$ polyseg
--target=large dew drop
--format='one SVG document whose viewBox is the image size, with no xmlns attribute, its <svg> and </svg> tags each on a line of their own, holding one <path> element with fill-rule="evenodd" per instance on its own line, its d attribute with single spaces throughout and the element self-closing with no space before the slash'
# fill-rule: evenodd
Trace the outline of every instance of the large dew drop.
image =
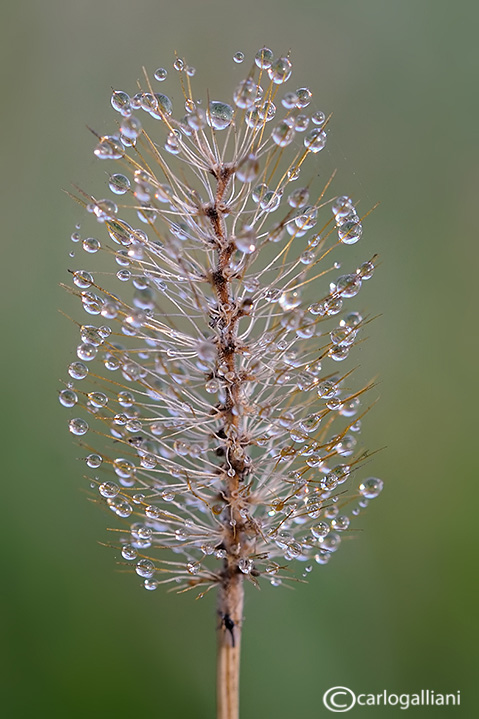
<svg viewBox="0 0 479 719">
<path fill-rule="evenodd" d="M 233 117 L 233 108 L 228 104 L 217 101 L 210 101 L 209 108 L 207 115 L 207 121 L 210 126 L 217 130 L 222 130 L 227 128 L 231 124 Z"/>
</svg>

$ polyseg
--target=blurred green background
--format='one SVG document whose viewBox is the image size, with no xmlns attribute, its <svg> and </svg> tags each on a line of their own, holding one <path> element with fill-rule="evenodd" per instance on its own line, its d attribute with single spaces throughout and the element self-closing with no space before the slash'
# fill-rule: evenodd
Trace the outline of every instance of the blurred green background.
<svg viewBox="0 0 479 719">
<path fill-rule="evenodd" d="M 105 173 L 92 153 L 93 141 L 85 125 L 106 131 L 114 117 L 108 101 L 112 87 L 133 92 L 142 67 L 171 66 L 175 49 L 197 67 L 198 82 L 226 101 L 233 90 L 233 52 L 243 50 L 248 58 L 265 43 L 277 53 L 292 50 L 296 86 L 310 86 L 318 107 L 334 114 L 325 162 L 339 169 L 338 189 L 361 199 L 363 208 L 382 203 L 368 221 L 357 257 L 381 256 L 381 268 L 361 294 L 359 304 L 380 315 L 361 350 L 361 364 L 367 376 L 379 375 L 381 400 L 365 422 L 364 439 L 370 447 L 388 447 L 374 458 L 372 473 L 385 479 L 385 492 L 361 518 L 361 532 L 326 566 L 315 569 L 310 584 L 293 591 L 269 588 L 247 591 L 242 678 L 242 716 L 247 719 L 325 716 L 320 697 L 330 686 L 345 685 L 358 692 L 412 693 L 428 688 L 438 692 L 463 692 L 461 710 L 414 708 L 414 715 L 477 717 L 477 502 L 477 394 L 478 132 L 478 3 L 435 0 L 258 0 L 94 1 L 28 0 L 3 6 L 0 49 L 3 78 L 2 147 L 2 366 L 2 558 L 0 715 L 8 717 L 212 717 L 214 713 L 214 598 L 195 602 L 192 596 L 145 592 L 138 581 L 117 571 L 113 554 L 96 543 L 105 539 L 105 517 L 84 498 L 81 465 L 55 392 L 73 354 L 75 329 L 56 311 L 69 303 L 57 284 L 66 279 L 70 235 L 80 215 L 63 192 L 73 181 L 88 189 Z M 400 708 L 353 710 L 350 716 L 398 717 Z"/>
</svg>

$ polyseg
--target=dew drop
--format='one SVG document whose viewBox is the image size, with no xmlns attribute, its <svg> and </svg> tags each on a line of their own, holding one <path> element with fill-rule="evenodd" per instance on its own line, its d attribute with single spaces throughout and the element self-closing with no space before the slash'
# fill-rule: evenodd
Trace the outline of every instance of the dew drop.
<svg viewBox="0 0 479 719">
<path fill-rule="evenodd" d="M 88 424 L 86 421 L 79 418 L 75 418 L 69 421 L 69 429 L 72 434 L 79 436 L 86 434 L 89 428 Z"/>
<path fill-rule="evenodd" d="M 268 74 L 273 83 L 278 84 L 282 84 L 286 82 L 291 75 L 292 71 L 292 65 L 288 58 L 282 57 L 272 63 L 268 69 Z"/>
<path fill-rule="evenodd" d="M 255 62 L 258 67 L 262 69 L 266 69 L 270 68 L 273 60 L 273 51 L 266 47 L 262 47 L 255 55 Z"/>
<path fill-rule="evenodd" d="M 244 53 L 240 51 L 239 51 L 234 54 L 233 59 L 235 63 L 240 64 L 244 61 L 245 57 Z"/>
<path fill-rule="evenodd" d="M 75 392 L 69 389 L 65 389 L 60 392 L 59 396 L 59 400 L 61 404 L 65 407 L 70 408 L 74 406 L 78 402 L 78 398 Z"/>
<path fill-rule="evenodd" d="M 325 131 L 319 128 L 315 128 L 308 133 L 304 138 L 304 145 L 307 150 L 313 153 L 316 153 L 323 149 L 325 146 L 327 138 Z"/>
<path fill-rule="evenodd" d="M 81 362 L 72 362 L 68 368 L 68 372 L 73 379 L 80 380 L 84 379 L 88 373 L 88 368 Z"/>
<path fill-rule="evenodd" d="M 142 559 L 137 562 L 135 569 L 136 573 L 141 577 L 146 579 L 150 579 L 154 574 L 155 568 L 154 563 L 147 559 Z"/>
<path fill-rule="evenodd" d="M 359 492 L 367 499 L 371 499 L 376 497 L 380 494 L 382 490 L 384 485 L 382 480 L 377 478 L 369 478 L 363 481 L 359 486 Z"/>
<path fill-rule="evenodd" d="M 217 130 L 222 130 L 227 128 L 231 124 L 233 117 L 233 108 L 228 104 L 217 101 L 211 101 L 209 104 L 209 109 L 207 115 L 207 121 L 210 126 Z"/>
<path fill-rule="evenodd" d="M 154 73 L 154 77 L 156 80 L 161 82 L 165 80 L 168 74 L 166 69 L 162 68 L 158 68 Z"/>
</svg>

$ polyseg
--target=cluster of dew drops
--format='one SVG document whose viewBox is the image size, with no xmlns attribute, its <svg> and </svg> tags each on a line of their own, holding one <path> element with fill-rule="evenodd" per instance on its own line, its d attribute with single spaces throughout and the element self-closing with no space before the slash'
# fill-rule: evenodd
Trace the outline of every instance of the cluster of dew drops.
<svg viewBox="0 0 479 719">
<path fill-rule="evenodd" d="M 110 324 L 81 324 L 77 358 L 67 367 L 70 378 L 59 397 L 64 408 L 83 407 L 90 419 L 70 419 L 69 429 L 89 451 L 85 463 L 90 470 L 114 472 L 114 481 L 96 475 L 92 484 L 110 510 L 123 520 L 135 519 L 119 542 L 123 560 L 133 563 L 147 590 L 171 581 L 186 587 L 190 578 L 213 583 L 215 574 L 203 561 L 208 557 L 224 559 L 219 518 L 224 509 L 213 501 L 218 492 L 218 479 L 211 475 L 211 462 L 201 459 L 210 448 L 204 431 L 196 428 L 188 415 L 194 390 L 180 388 L 189 374 L 202 379 L 204 392 L 221 400 L 221 366 L 216 375 L 210 371 L 216 359 L 215 343 L 204 334 L 194 338 L 195 348 L 182 352 L 187 371 L 181 369 L 182 353 L 175 351 L 173 342 L 185 336 L 171 329 L 164 342 L 144 330 L 149 320 L 155 326 L 155 295 L 171 293 L 173 306 L 195 307 L 185 290 L 168 289 L 188 278 L 188 261 L 179 262 L 181 244 L 191 246 L 196 231 L 201 246 L 202 227 L 188 217 L 187 204 L 169 184 L 155 181 L 147 168 L 139 164 L 130 181 L 126 173 L 111 173 L 107 186 L 116 198 L 134 197 L 134 206 L 119 206 L 135 212 L 145 229 L 136 229 L 118 217 L 118 200 L 88 198 L 85 210 L 106 228 L 114 249 L 93 236 L 82 239 L 79 225 L 71 237 L 90 256 L 102 250 L 110 252 L 119 267 L 115 279 L 134 286 L 131 303 L 119 299 L 119 293 L 101 292 L 89 270 L 74 270 L 73 281 L 86 314 L 103 318 Z M 255 352 L 276 357 L 256 392 L 261 396 L 272 380 L 271 397 L 276 397 L 277 385 L 306 394 L 308 399 L 289 406 L 278 401 L 276 414 L 267 414 L 250 428 L 268 459 L 260 468 L 271 474 L 270 484 L 257 499 L 255 517 L 245 508 L 245 518 L 260 527 L 261 539 L 250 556 L 238 553 L 238 567 L 247 577 L 266 575 L 275 587 L 283 581 L 284 560 L 305 561 L 303 578 L 312 570 L 311 559 L 326 565 L 350 527 L 351 520 L 384 488 L 382 480 L 372 477 L 360 481 L 349 516 L 344 511 L 343 485 L 362 464 L 354 456 L 361 426 L 361 394 L 343 388 L 347 374 L 323 373 L 320 360 L 303 362 L 292 342 L 326 336 L 320 323 L 338 314 L 340 323 L 326 334 L 328 342 L 323 358 L 337 362 L 345 360 L 366 320 L 356 310 L 342 314 L 344 301 L 357 295 L 363 282 L 371 278 L 375 264 L 371 261 L 331 282 L 326 296 L 303 308 L 300 293 L 273 284 L 264 289 L 254 273 L 242 276 L 241 295 L 244 307 L 256 307 L 261 321 Z M 190 165 L 198 160 L 199 176 L 205 170 L 195 138 L 209 127 L 214 134 L 231 127 L 240 111 L 243 125 L 253 136 L 274 120 L 267 147 L 285 148 L 302 136 L 303 152 L 316 154 L 325 147 L 327 118 L 323 112 L 305 113 L 313 95 L 306 87 L 284 93 L 280 101 L 286 115 L 278 122 L 271 89 L 285 84 L 292 74 L 290 57 L 274 58 L 271 49 L 263 48 L 255 55 L 255 64 L 271 83 L 267 98 L 250 74 L 233 92 L 234 105 L 212 100 L 205 111 L 198 100 L 185 99 L 186 114 L 180 121 L 172 121 L 173 104 L 166 94 L 149 91 L 132 95 L 114 90 L 110 104 L 120 116 L 118 132 L 101 137 L 93 153 L 101 160 L 123 160 L 142 135 L 142 122 L 133 112 L 139 110 L 169 126 L 163 151 L 181 157 L 188 139 L 194 151 L 187 156 Z M 263 182 L 255 184 L 259 171 L 258 158 L 247 151 L 236 169 L 236 179 L 245 186 L 256 208 L 234 233 L 238 269 L 252 261 L 263 244 L 306 237 L 297 265 L 302 271 L 314 266 L 324 235 L 312 233 L 318 221 L 318 207 L 310 203 L 308 187 L 290 190 L 286 197 L 290 219 L 266 229 L 266 220 L 283 205 L 283 189 L 300 177 L 300 164 L 290 166 L 283 184 L 270 188 Z M 342 195 L 330 203 L 338 243 L 354 245 L 362 236 L 362 223 L 352 200 Z M 112 457 L 89 446 L 85 437 L 95 416 L 105 424 L 100 434 L 128 450 L 128 457 Z M 311 437 L 333 415 L 345 418 L 348 430 L 318 442 Z M 186 561 L 152 560 L 147 550 L 155 547 L 186 555 Z M 148 238 L 158 216 L 167 223 L 170 242 Z M 90 370 L 91 362 L 101 358 L 108 374 L 121 374 L 121 380 L 111 381 Z M 177 57 L 174 71 L 192 79 L 196 70 Z M 130 354 L 120 341 L 122 335 L 144 342 Z M 168 369 L 155 359 L 155 347 L 166 350 Z M 154 72 L 154 80 L 162 84 L 169 75 L 164 67 Z M 272 317 L 280 316 L 281 334 L 269 331 Z M 94 389 L 79 392 L 77 385 L 89 378 Z M 174 392 L 156 390 L 169 382 L 176 384 Z M 311 469 L 321 477 L 313 483 L 305 478 Z M 238 64 L 244 63 L 244 54 L 238 51 L 232 59 Z M 311 412 L 311 393 L 320 404 Z M 192 281 L 196 265 L 189 263 Z"/>
</svg>

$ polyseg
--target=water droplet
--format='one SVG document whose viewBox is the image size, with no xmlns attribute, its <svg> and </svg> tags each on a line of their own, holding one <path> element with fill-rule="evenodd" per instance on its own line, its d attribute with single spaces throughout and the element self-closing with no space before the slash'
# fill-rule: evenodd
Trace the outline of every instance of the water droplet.
<svg viewBox="0 0 479 719">
<path fill-rule="evenodd" d="M 241 558 L 238 562 L 238 567 L 242 573 L 246 574 L 250 574 L 252 569 L 253 569 L 254 564 L 252 559 L 246 558 Z"/>
<path fill-rule="evenodd" d="M 240 162 L 238 168 L 236 172 L 236 177 L 242 182 L 248 183 L 253 181 L 259 173 L 260 166 L 257 157 L 253 154 L 249 154 Z"/>
<path fill-rule="evenodd" d="M 86 421 L 79 418 L 75 418 L 69 421 L 69 429 L 72 434 L 79 436 L 85 435 L 89 428 L 88 424 Z"/>
<path fill-rule="evenodd" d="M 99 485 L 99 493 L 105 498 L 110 499 L 114 498 L 119 494 L 120 490 L 119 486 L 116 483 L 108 481 L 103 483 Z"/>
<path fill-rule="evenodd" d="M 382 480 L 377 478 L 369 478 L 363 481 L 359 486 L 359 492 L 367 499 L 371 499 L 376 497 L 380 494 L 382 490 L 384 485 Z"/>
<path fill-rule="evenodd" d="M 293 140 L 295 136 L 295 132 L 294 128 L 289 120 L 282 120 L 273 130 L 271 136 L 273 141 L 280 147 L 284 147 L 290 144 Z"/>
<path fill-rule="evenodd" d="M 360 221 L 356 220 L 351 220 L 345 222 L 338 227 L 338 236 L 341 242 L 345 244 L 354 244 L 361 238 L 362 234 L 362 226 Z"/>
<path fill-rule="evenodd" d="M 123 157 L 125 153 L 125 149 L 119 138 L 115 136 L 104 136 L 94 149 L 94 154 L 100 159 L 119 159 Z"/>
<path fill-rule="evenodd" d="M 90 287 L 94 280 L 92 275 L 88 272 L 79 270 L 73 273 L 73 281 L 75 285 L 82 289 L 86 289 Z"/>
<path fill-rule="evenodd" d="M 95 469 L 101 466 L 102 462 L 103 461 L 101 456 L 97 454 L 89 454 L 86 458 L 86 463 L 89 468 Z"/>
<path fill-rule="evenodd" d="M 87 252 L 91 254 L 95 253 L 99 250 L 101 246 L 99 241 L 95 238 L 87 238 L 82 242 L 83 249 Z"/>
<path fill-rule="evenodd" d="M 270 68 L 273 60 L 273 53 L 268 47 L 262 47 L 255 55 L 255 62 L 258 67 L 262 69 L 266 69 Z"/>
<path fill-rule="evenodd" d="M 70 408 L 74 406 L 78 401 L 78 396 L 73 390 L 69 389 L 65 389 L 60 392 L 59 396 L 59 400 L 61 404 L 65 407 Z"/>
<path fill-rule="evenodd" d="M 177 58 L 174 63 L 173 65 L 174 69 L 180 72 L 184 70 L 185 65 L 183 60 L 181 58 Z"/>
<path fill-rule="evenodd" d="M 331 520 L 331 528 L 337 531 L 344 531 L 349 528 L 350 522 L 350 518 L 345 515 L 339 515 Z"/>
<path fill-rule="evenodd" d="M 327 140 L 327 136 L 324 130 L 319 128 L 315 128 L 308 133 L 304 138 L 304 145 L 308 151 L 316 153 L 324 148 Z"/>
<path fill-rule="evenodd" d="M 121 135 L 129 140 L 135 141 L 141 132 L 142 128 L 140 120 L 137 118 L 132 116 L 124 119 L 120 126 Z"/>
<path fill-rule="evenodd" d="M 150 592 L 154 592 L 158 587 L 158 583 L 157 581 L 156 583 L 154 579 L 146 579 L 143 583 L 144 588 Z"/>
<path fill-rule="evenodd" d="M 243 52 L 239 51 L 234 54 L 233 59 L 235 63 L 240 64 L 244 61 L 245 56 Z"/>
<path fill-rule="evenodd" d="M 370 261 L 364 263 L 357 269 L 357 273 L 362 279 L 366 281 L 372 277 L 375 269 L 374 263 Z"/>
<path fill-rule="evenodd" d="M 68 372 L 73 379 L 80 380 L 84 379 L 88 373 L 88 368 L 81 362 L 72 362 L 68 368 Z"/>
<path fill-rule="evenodd" d="M 210 126 L 217 130 L 222 130 L 226 128 L 231 124 L 233 117 L 233 108 L 228 104 L 216 101 L 211 101 L 209 104 L 209 109 L 207 115 L 207 121 Z"/>
<path fill-rule="evenodd" d="M 146 579 L 150 579 L 154 575 L 155 569 L 153 562 L 147 559 L 142 559 L 137 562 L 135 569 L 136 573 L 141 577 Z"/>
<path fill-rule="evenodd" d="M 237 234 L 235 238 L 235 244 L 237 249 L 245 254 L 252 254 L 256 249 L 256 234 L 253 228 L 249 226 L 245 225 Z"/>
<path fill-rule="evenodd" d="M 131 561 L 136 559 L 138 554 L 137 551 L 132 545 L 127 544 L 122 547 L 122 548 L 121 552 L 122 556 L 125 560 Z"/>
<path fill-rule="evenodd" d="M 166 69 L 162 68 L 158 68 L 155 72 L 154 74 L 154 78 L 159 81 L 161 82 L 165 80 L 168 74 Z"/>
<path fill-rule="evenodd" d="M 114 109 L 122 114 L 129 114 L 131 110 L 130 107 L 130 98 L 128 94 L 122 91 L 113 91 L 111 98 L 111 104 Z"/>
<path fill-rule="evenodd" d="M 295 91 L 298 99 L 296 104 L 298 108 L 303 108 L 307 107 L 310 103 L 312 98 L 312 92 L 307 88 L 301 88 Z"/>
<path fill-rule="evenodd" d="M 322 521 L 317 524 L 311 527 L 311 534 L 317 539 L 321 539 L 325 537 L 329 533 L 330 529 L 329 525 L 325 522 Z"/>
<path fill-rule="evenodd" d="M 282 57 L 272 63 L 268 69 L 268 74 L 271 80 L 276 84 L 282 84 L 286 82 L 291 75 L 292 71 L 292 65 L 288 58 Z"/>
<path fill-rule="evenodd" d="M 242 81 L 235 90 L 233 96 L 234 102 L 236 106 L 245 109 L 253 107 L 257 99 L 259 89 L 255 82 L 249 78 Z"/>
</svg>

